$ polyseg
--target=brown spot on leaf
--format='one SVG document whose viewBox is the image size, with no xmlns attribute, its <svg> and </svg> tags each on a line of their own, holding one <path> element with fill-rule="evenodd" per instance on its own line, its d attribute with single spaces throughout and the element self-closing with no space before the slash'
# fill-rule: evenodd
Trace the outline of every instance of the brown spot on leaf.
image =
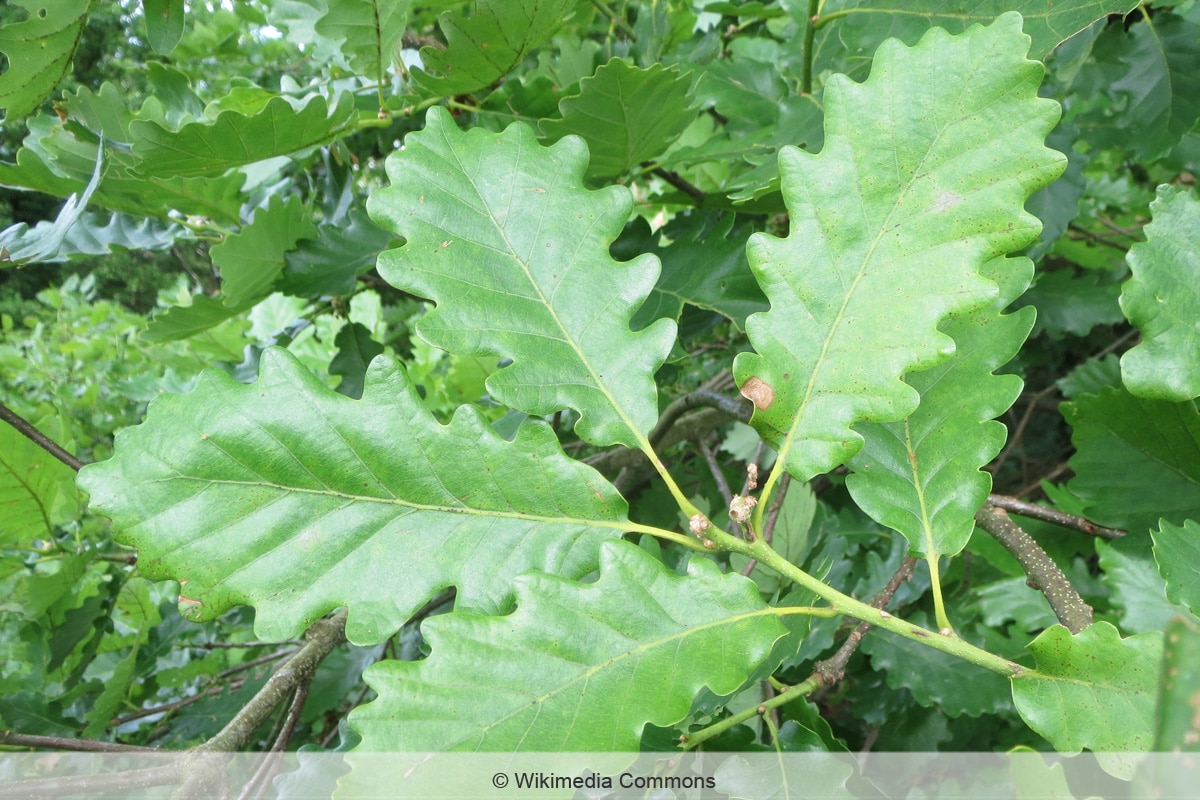
<svg viewBox="0 0 1200 800">
<path fill-rule="evenodd" d="M 740 388 L 741 395 L 753 402 L 756 408 L 761 411 L 767 410 L 775 400 L 775 391 L 771 386 L 756 376 L 746 381 Z"/>
</svg>

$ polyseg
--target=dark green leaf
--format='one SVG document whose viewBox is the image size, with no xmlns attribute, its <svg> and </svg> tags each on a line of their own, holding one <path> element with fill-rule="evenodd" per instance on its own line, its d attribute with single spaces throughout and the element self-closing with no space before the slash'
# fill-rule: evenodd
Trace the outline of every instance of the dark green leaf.
<svg viewBox="0 0 1200 800">
<path fill-rule="evenodd" d="M 352 69 L 373 79 L 384 80 L 398 54 L 401 37 L 407 23 L 407 16 L 412 0 L 325 0 L 328 10 L 315 26 L 316 33 L 338 42 Z"/>
<path fill-rule="evenodd" d="M 1165 156 L 1196 124 L 1200 116 L 1200 50 L 1196 47 L 1200 38 L 1200 24 L 1167 12 L 1151 17 L 1145 16 L 1141 22 L 1130 27 L 1120 53 L 1124 73 L 1111 87 L 1110 91 L 1125 100 L 1124 108 L 1118 112 L 1114 122 L 1121 131 L 1120 142 L 1142 161 L 1151 161 Z"/>
<path fill-rule="evenodd" d="M 416 81 L 431 94 L 449 96 L 471 92 L 486 88 L 505 75 L 534 50 L 546 42 L 561 26 L 565 17 L 575 6 L 574 0 L 476 0 L 471 17 L 448 11 L 438 19 L 447 44 L 444 50 L 431 47 L 422 47 L 421 56 L 425 69 L 412 69 Z"/>
<path fill-rule="evenodd" d="M 365 376 L 369 365 L 373 358 L 383 353 L 385 347 L 372 339 L 370 330 L 356 322 L 351 322 L 342 327 L 335 340 L 337 352 L 329 366 L 329 374 L 340 375 L 342 379 L 336 389 L 339 393 L 355 399 L 361 398 L 363 392 Z"/>
<path fill-rule="evenodd" d="M 284 201 L 277 195 L 271 197 L 267 206 L 256 210 L 252 220 L 242 230 L 211 249 L 212 263 L 220 269 L 222 280 L 222 294 L 224 306 L 233 309 L 243 309 L 265 295 L 284 268 L 286 254 L 296 246 L 297 241 L 315 236 L 318 231 L 300 198 L 293 196 Z"/>
<path fill-rule="evenodd" d="M 663 266 L 658 282 L 648 299 L 634 315 L 631 326 L 638 331 L 657 319 L 666 317 L 678 322 L 685 304 L 720 313 L 742 329 L 749 313 L 766 310 L 768 305 L 749 267 L 744 247 L 751 230 L 742 226 L 733 232 L 734 216 L 729 214 L 719 217 L 694 212 L 676 218 L 659 234 L 651 231 L 644 219 L 635 219 L 613 246 L 614 255 L 622 259 L 630 259 L 641 253 L 652 252 L 659 256 Z M 661 236 L 670 240 L 666 246 L 659 246 Z"/>
<path fill-rule="evenodd" d="M 91 0 L 14 0 L 13 5 L 26 9 L 30 17 L 22 22 L 8 24 L 0 28 L 0 49 L 7 57 L 8 69 L 0 78 L 0 108 L 6 111 L 6 119 L 15 120 L 28 114 L 49 97 L 68 72 L 86 22 Z"/>
<path fill-rule="evenodd" d="M 563 118 L 541 122 L 540 131 L 552 143 L 569 134 L 580 135 L 588 145 L 590 160 L 586 175 L 590 178 L 613 178 L 623 175 L 630 169 L 663 153 L 683 132 L 696 117 L 696 108 L 691 99 L 692 76 L 657 64 L 642 70 L 618 57 L 596 70 L 595 76 L 581 80 L 579 94 L 564 98 L 558 105 Z"/>
<path fill-rule="evenodd" d="M 1193 403 L 1176 404 L 1139 398 L 1116 388 L 1103 390 L 1099 395 L 1086 395 L 1062 406 L 1064 416 L 1073 429 L 1072 441 L 1077 451 L 1069 463 L 1076 476 L 1068 483 L 1071 492 L 1085 501 L 1087 517 L 1101 524 L 1128 530 L 1140 536 L 1156 526 L 1161 517 L 1177 525 L 1188 519 L 1200 519 L 1200 414 Z"/>
<path fill-rule="evenodd" d="M 148 177 L 187 177 L 219 175 L 229 169 L 331 142 L 354 131 L 356 114 L 352 94 L 340 93 L 335 107 L 330 108 L 323 96 L 313 97 L 298 110 L 284 97 L 274 97 L 253 114 L 247 114 L 234 110 L 223 110 L 214 121 L 189 123 L 175 132 L 154 122 L 137 119 L 130 126 L 134 153 L 140 160 L 138 170 Z"/>
</svg>

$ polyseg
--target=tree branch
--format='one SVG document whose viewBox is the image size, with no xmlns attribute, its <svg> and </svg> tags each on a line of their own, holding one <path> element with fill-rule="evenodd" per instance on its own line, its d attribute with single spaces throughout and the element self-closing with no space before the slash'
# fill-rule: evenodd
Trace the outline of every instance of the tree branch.
<svg viewBox="0 0 1200 800">
<path fill-rule="evenodd" d="M 1036 519 L 1109 540 L 1116 539 L 1126 535 L 1125 531 L 1100 526 L 1082 517 L 1047 508 L 1023 501 L 1015 497 L 993 494 L 988 496 L 988 502 L 994 506 L 1027 518 Z"/>
<path fill-rule="evenodd" d="M 151 748 L 117 743 L 58 737 L 22 734 L 11 731 L 0 730 L 0 745 L 5 745 L 46 750 L 60 750 L 78 752 L 96 752 L 105 753 L 156 752 L 158 748 Z"/>
<path fill-rule="evenodd" d="M 1028 584 L 1044 594 L 1060 622 L 1073 633 L 1078 633 L 1093 623 L 1093 610 L 1080 596 L 1057 565 L 1023 529 L 1009 518 L 1007 511 L 988 502 L 975 515 L 976 524 L 1000 542 L 1019 562 L 1026 571 Z"/>
<path fill-rule="evenodd" d="M 233 752 L 245 747 L 256 729 L 302 685 L 308 685 L 318 666 L 334 648 L 345 642 L 346 611 L 342 610 L 333 616 L 320 620 L 308 629 L 305 642 L 290 659 L 281 664 L 263 687 L 235 716 L 222 731 L 196 749 L 202 752 Z"/>
<path fill-rule="evenodd" d="M 816 680 L 817 684 L 815 688 L 829 686 L 843 680 L 845 668 L 851 657 L 856 651 L 865 635 L 871 627 L 870 623 L 862 622 L 853 629 L 845 642 L 833 656 L 815 664 L 810 681 Z M 916 561 L 916 557 L 906 556 L 900 567 L 885 586 L 873 599 L 870 605 L 881 610 L 886 607 L 902 583 L 911 579 Z"/>
<path fill-rule="evenodd" d="M 2 403 L 0 403 L 0 418 L 11 425 L 17 430 L 51 455 L 73 470 L 78 471 L 83 467 L 84 463 L 56 443 L 23 418 Z"/>
</svg>

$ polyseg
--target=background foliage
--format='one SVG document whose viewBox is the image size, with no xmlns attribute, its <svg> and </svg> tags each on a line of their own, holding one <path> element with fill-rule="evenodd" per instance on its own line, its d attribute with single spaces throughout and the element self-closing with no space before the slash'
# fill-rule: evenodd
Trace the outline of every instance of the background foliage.
<svg viewBox="0 0 1200 800">
<path fill-rule="evenodd" d="M 1200 162 L 1200 4 L 1166 2 L 918 3 L 904 13 L 878 2 L 646 0 L 123 2 L 58 1 L 1 8 L 0 141 L 0 401 L 88 465 L 79 475 L 4 422 L 0 427 L 0 735 L 9 745 L 72 747 L 74 739 L 169 748 L 558 749 L 1087 750 L 1195 749 L 1200 737 L 1175 711 L 1200 689 L 1191 678 L 1160 682 L 1161 666 L 1194 649 L 1200 509 L 1200 203 L 1193 185 Z M 288 660 L 313 667 L 281 690 L 266 677 Z"/>
</svg>

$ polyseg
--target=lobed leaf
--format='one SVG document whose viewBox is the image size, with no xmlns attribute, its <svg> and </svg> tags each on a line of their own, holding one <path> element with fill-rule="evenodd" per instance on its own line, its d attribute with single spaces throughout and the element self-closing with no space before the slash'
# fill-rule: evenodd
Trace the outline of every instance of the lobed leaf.
<svg viewBox="0 0 1200 800">
<path fill-rule="evenodd" d="M 14 264 L 21 266 L 27 263 L 57 260 L 62 246 L 68 234 L 85 210 L 87 205 L 100 182 L 104 160 L 103 143 L 96 154 L 95 166 L 90 180 L 81 195 L 72 194 L 64 204 L 53 223 L 36 225 L 31 231 L 25 223 L 20 223 L 0 232 L 0 264 Z"/>
<path fill-rule="evenodd" d="M 1181 527 L 1165 521 L 1160 522 L 1158 530 L 1152 531 L 1154 557 L 1160 573 L 1166 582 L 1166 596 L 1172 603 L 1183 604 L 1200 618 L 1200 521 L 1187 520 Z"/>
<path fill-rule="evenodd" d="M 653 253 L 661 260 L 661 273 L 657 283 L 647 300 L 632 317 L 632 328 L 639 330 L 659 318 L 670 318 L 678 322 L 686 304 L 720 314 L 742 329 L 749 313 L 766 310 L 767 304 L 746 260 L 745 246 L 750 230 L 744 225 L 733 231 L 735 217 L 730 213 L 720 218 L 694 213 L 678 215 L 661 233 L 671 243 L 663 247 L 659 242 L 660 236 L 640 217 L 632 221 L 611 249 L 617 258 L 633 257 L 641 253 Z"/>
<path fill-rule="evenodd" d="M 1151 207 L 1153 221 L 1143 229 L 1148 240 L 1132 246 L 1126 258 L 1133 276 L 1121 287 L 1120 307 L 1131 323 L 1142 332 L 1142 341 L 1121 357 L 1122 380 L 1131 393 L 1147 398 L 1180 402 L 1200 395 L 1200 290 L 1200 200 L 1178 187 L 1162 185 Z"/>
<path fill-rule="evenodd" d="M 1195 45 L 1200 35 L 1200 24 L 1168 12 L 1151 17 L 1146 13 L 1140 23 L 1131 26 L 1121 46 L 1122 75 L 1110 86 L 1110 92 L 1123 100 L 1112 123 L 1119 132 L 1119 143 L 1143 162 L 1155 161 L 1167 155 L 1200 120 L 1200 53 Z"/>
<path fill-rule="evenodd" d="M 1196 714 L 1200 706 L 1200 629 L 1194 621 L 1181 617 L 1170 621 L 1165 632 L 1162 670 L 1155 721 L 1154 751 L 1159 753 L 1200 752 L 1200 715 Z M 1177 770 L 1181 775 L 1191 772 L 1194 776 L 1194 770 Z M 1184 790 L 1194 791 L 1194 784 Z"/>
<path fill-rule="evenodd" d="M 954 38 L 934 28 L 912 49 L 891 41 L 880 47 L 870 79 L 862 85 L 834 75 L 825 90 L 825 146 L 818 156 L 785 147 L 779 163 L 792 229 L 785 240 L 757 233 L 749 243 L 750 263 L 772 305 L 771 311 L 749 317 L 746 329 L 757 352 L 739 354 L 733 370 L 743 393 L 757 404 L 753 424 L 778 450 L 785 468 L 802 481 L 839 465 L 861 448 L 862 438 L 850 429 L 857 422 L 902 420 L 917 407 L 918 395 L 900 376 L 936 365 L 953 354 L 953 339 L 936 329 L 943 319 L 985 306 L 996 298 L 996 285 L 977 273 L 987 262 L 1033 241 L 1040 226 L 1021 206 L 1032 191 L 1051 182 L 1064 167 L 1064 156 L 1041 144 L 1058 117 L 1057 104 L 1037 97 L 1042 67 L 1023 58 L 1029 41 L 1020 31 L 1020 18 L 1013 14 Z"/>
<path fill-rule="evenodd" d="M 597 472 L 564 456 L 548 426 L 524 425 L 512 442 L 503 441 L 473 409 L 461 408 L 447 427 L 436 423 L 398 366 L 378 358 L 367 372 L 362 400 L 356 401 L 329 390 L 289 352 L 271 347 L 263 352 L 258 383 L 244 386 L 218 370 L 205 371 L 189 395 L 164 395 L 152 402 L 145 423 L 117 434 L 113 459 L 86 467 L 78 478 L 98 511 L 112 517 L 118 541 L 139 548 L 139 569 L 150 579 L 174 578 L 183 584 L 185 612 L 192 619 L 209 619 L 240 603 L 256 608 L 255 629 L 264 640 L 288 639 L 337 606 L 349 606 L 348 635 L 355 642 L 382 642 L 443 587 L 458 586 L 457 607 L 495 613 L 508 605 L 513 577 L 536 568 L 575 579 L 594 569 L 599 541 L 621 536 L 626 527 L 626 503 Z"/>
<path fill-rule="evenodd" d="M 92 0 L 14 0 L 14 4 L 27 10 L 29 19 L 0 27 L 0 49 L 7 57 L 8 68 L 0 78 L 0 108 L 6 111 L 5 118 L 15 120 L 28 114 L 39 106 L 54 90 L 67 74 L 87 20 Z"/>
<path fill-rule="evenodd" d="M 445 751 L 460 750 L 550 752 L 637 750 L 646 723 L 668 728 L 687 717 L 697 693 L 705 686 L 720 696 L 736 692 L 785 631 L 772 609 L 763 604 L 753 583 L 741 576 L 724 574 L 708 559 L 691 559 L 686 576 L 676 574 L 634 545 L 614 542 L 601 545 L 600 578 L 593 584 L 578 584 L 555 576 L 530 574 L 516 580 L 517 610 L 507 617 L 487 617 L 456 612 L 427 620 L 421 627 L 432 654 L 420 662 L 382 661 L 364 674 L 380 698 L 351 713 L 351 724 L 363 736 L 362 748 L 368 751 Z"/>
<path fill-rule="evenodd" d="M 906 376 L 906 382 L 920 393 L 920 406 L 904 420 L 892 423 L 865 423 L 854 428 L 865 440 L 864 448 L 849 461 L 852 473 L 845 484 L 859 506 L 877 521 L 903 534 L 912 551 L 923 556 L 956 555 L 965 547 L 974 529 L 974 516 L 992 489 L 991 475 L 981 469 L 999 453 L 1008 435 L 1005 426 L 995 420 L 1018 398 L 1024 382 L 1017 376 L 992 374 L 1017 354 L 1034 324 L 1034 311 L 1025 309 L 1006 315 L 1001 313 L 1029 284 L 1033 274 L 1033 262 L 1023 259 L 998 259 L 985 266 L 984 274 L 1002 286 L 1000 297 L 990 306 L 947 321 L 940 329 L 956 341 L 955 355 L 942 365 Z"/>
<path fill-rule="evenodd" d="M 586 174 L 590 178 L 616 178 L 637 165 L 661 155 L 696 118 L 696 107 L 692 100 L 692 76 L 656 63 L 647 69 L 638 68 L 619 58 L 614 58 L 581 81 L 578 94 L 562 99 L 559 103 L 562 119 L 543 120 L 538 127 L 552 143 L 571 133 L 581 136 L 588 145 L 590 160 Z"/>
<path fill-rule="evenodd" d="M 1100 524 L 1142 534 L 1157 526 L 1161 518 L 1178 525 L 1189 519 L 1200 519 L 1200 416 L 1194 403 L 1173 403 L 1139 398 L 1122 389 L 1106 388 L 1097 395 L 1085 395 L 1061 406 L 1064 416 L 1073 429 L 1072 442 L 1077 451 L 1068 462 L 1075 475 L 1068 484 L 1070 491 L 1085 502 L 1086 517 Z"/>
<path fill-rule="evenodd" d="M 152 48 L 158 53 L 164 55 L 169 54 L 179 42 L 183 34 L 185 18 L 185 7 L 184 0 L 142 0 L 143 9 L 147 32 L 147 38 Z"/>
<path fill-rule="evenodd" d="M 636 448 L 659 416 L 654 375 L 673 345 L 676 325 L 664 319 L 632 334 L 629 320 L 653 288 L 659 272 L 657 260 L 649 254 L 623 264 L 613 260 L 608 249 L 627 221 L 633 202 L 623 186 L 588 192 L 581 184 L 587 153 L 581 140 L 571 136 L 547 148 L 538 145 L 530 128 L 517 122 L 498 135 L 481 130 L 459 131 L 446 110 L 431 108 L 424 131 L 408 136 L 403 150 L 389 157 L 386 166 L 392 186 L 372 193 L 367 208 L 373 219 L 406 238 L 406 246 L 381 254 L 378 269 L 388 283 L 437 303 L 416 328 L 429 343 L 459 355 L 491 355 L 512 358 L 513 364 L 492 374 L 486 385 L 495 400 L 530 414 L 549 414 L 569 407 L 582 413 L 575 431 L 595 445 L 620 443 Z"/>
<path fill-rule="evenodd" d="M 74 474 L 70 468 L 53 457 L 6 422 L 0 420 L 0 545 L 27 547 L 36 539 L 51 539 L 56 525 L 65 522 L 62 509 L 70 508 L 73 512 L 77 493 L 74 487 Z"/>
<path fill-rule="evenodd" d="M 1136 0 L 1078 0 L 1068 3 L 1048 3 L 1043 0 L 913 0 L 902 2 L 881 3 L 876 0 L 835 0 L 822 7 L 822 17 L 846 16 L 835 24 L 853 26 L 853 32 L 843 32 L 845 49 L 852 53 L 866 49 L 868 53 L 875 48 L 866 45 L 870 39 L 877 43 L 890 35 L 911 42 L 931 28 L 938 27 L 958 34 L 974 24 L 987 23 L 1008 12 L 1018 12 L 1023 20 L 1023 30 L 1031 38 L 1030 57 L 1041 61 L 1059 44 L 1097 21 L 1115 14 L 1125 15 L 1137 6 Z"/>
<path fill-rule="evenodd" d="M 331 142 L 355 130 L 356 113 L 352 93 L 342 92 L 331 109 L 323 96 L 314 96 L 297 111 L 285 97 L 273 97 L 252 115 L 231 109 L 220 112 L 213 122 L 191 122 L 174 132 L 153 121 L 135 120 L 129 125 L 133 152 L 140 160 L 138 170 L 147 177 L 190 177 L 219 175 L 229 169 Z"/>
<path fill-rule="evenodd" d="M 477 0 L 473 5 L 473 15 L 468 17 L 448 11 L 441 15 L 439 23 L 446 41 L 446 48 L 423 47 L 420 52 L 425 69 L 413 68 L 412 73 L 418 84 L 432 95 L 449 96 L 468 93 L 488 87 L 509 72 L 534 50 L 549 40 L 576 6 L 574 0 Z"/>
<path fill-rule="evenodd" d="M 213 264 L 219 268 L 222 279 L 222 294 L 224 306 L 235 309 L 242 309 L 266 295 L 285 267 L 287 253 L 294 249 L 299 240 L 315 237 L 317 228 L 300 198 L 294 195 L 285 201 L 277 195 L 271 197 L 267 205 L 255 211 L 252 221 L 237 234 L 230 236 L 210 250 Z"/>
<path fill-rule="evenodd" d="M 1122 639 L 1114 626 L 1100 621 L 1073 636 L 1062 625 L 1049 628 L 1027 646 L 1036 658 L 1037 671 L 1012 678 L 1013 699 L 1021 716 L 1028 725 L 1062 754 L 1075 754 L 1086 748 L 1098 752 L 1134 752 L 1147 750 L 1152 742 L 1155 700 L 1162 643 L 1160 634 L 1144 634 Z"/>
<path fill-rule="evenodd" d="M 360 74 L 383 81 L 397 56 L 412 0 L 325 0 L 326 12 L 315 24 L 314 29 L 316 33 L 338 42 L 351 67 Z"/>
</svg>

